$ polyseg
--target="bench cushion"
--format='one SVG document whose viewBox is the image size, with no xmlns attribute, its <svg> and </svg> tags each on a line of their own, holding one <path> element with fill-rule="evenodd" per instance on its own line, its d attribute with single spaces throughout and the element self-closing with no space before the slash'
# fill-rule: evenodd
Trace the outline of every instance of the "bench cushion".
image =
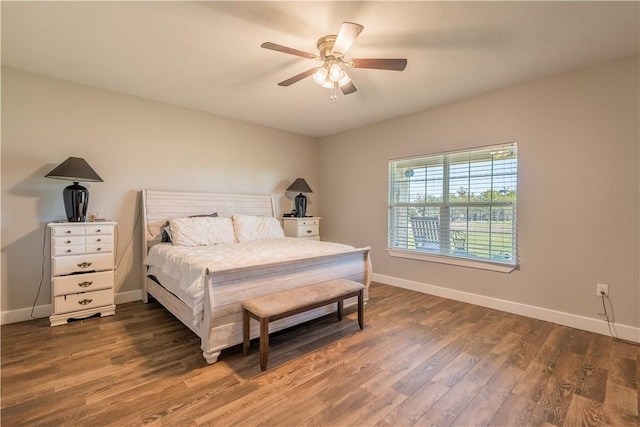
<svg viewBox="0 0 640 427">
<path fill-rule="evenodd" d="M 242 307 L 259 317 L 266 318 L 324 301 L 339 297 L 347 293 L 354 292 L 358 292 L 365 287 L 361 284 L 350 280 L 342 279 L 337 279 L 304 287 L 291 289 L 269 295 L 253 298 L 242 302 Z"/>
</svg>

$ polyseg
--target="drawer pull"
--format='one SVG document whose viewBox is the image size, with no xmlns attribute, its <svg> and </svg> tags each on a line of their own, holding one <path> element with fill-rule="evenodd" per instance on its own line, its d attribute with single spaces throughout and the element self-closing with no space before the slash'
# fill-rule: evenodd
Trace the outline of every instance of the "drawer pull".
<svg viewBox="0 0 640 427">
<path fill-rule="evenodd" d="M 95 250 L 100 251 L 101 251 L 101 248 L 99 247 Z"/>
<path fill-rule="evenodd" d="M 91 281 L 86 281 L 78 283 L 78 286 L 81 287 L 85 288 L 92 285 L 94 283 Z"/>
<path fill-rule="evenodd" d="M 70 244 L 71 242 L 72 241 L 68 240 L 64 242 L 67 244 Z"/>
<path fill-rule="evenodd" d="M 66 230 L 65 233 L 70 234 L 71 234 L 71 230 Z"/>
<path fill-rule="evenodd" d="M 101 229 L 97 229 L 96 232 L 99 233 L 101 232 Z"/>
<path fill-rule="evenodd" d="M 68 253 L 73 252 L 69 249 L 68 249 L 64 252 Z"/>
<path fill-rule="evenodd" d="M 307 233 L 310 234 L 312 233 L 312 230 L 307 230 Z"/>
<path fill-rule="evenodd" d="M 95 241 L 97 242 L 101 242 L 101 239 L 99 238 Z"/>
<path fill-rule="evenodd" d="M 77 266 L 81 268 L 86 268 L 92 265 L 92 263 L 90 262 L 81 262 L 83 263 L 78 263 Z"/>
<path fill-rule="evenodd" d="M 93 300 L 91 299 L 86 299 L 86 298 L 77 302 L 79 303 L 78 304 L 82 305 L 86 305 L 90 304 Z"/>
</svg>

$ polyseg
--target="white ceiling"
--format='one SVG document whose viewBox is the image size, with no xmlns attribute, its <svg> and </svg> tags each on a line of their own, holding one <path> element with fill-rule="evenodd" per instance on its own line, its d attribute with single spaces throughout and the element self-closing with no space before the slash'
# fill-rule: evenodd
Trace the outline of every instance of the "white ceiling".
<svg viewBox="0 0 640 427">
<path fill-rule="evenodd" d="M 343 2 L 268 2 L 2 2 L 2 7 L 2 65 L 88 85 L 310 136 L 321 137 L 461 99 L 626 56 L 639 54 L 639 2 Z M 279 87 L 277 83 L 316 65 L 315 61 L 260 48 L 266 40 L 316 54 L 316 41 L 320 36 L 337 33 L 342 21 L 353 21 L 366 27 L 346 57 L 408 58 L 408 66 L 404 72 L 358 69 L 348 71 L 359 91 L 334 101 L 329 100 L 329 90 L 321 88 L 309 77 L 289 87 Z"/>
</svg>

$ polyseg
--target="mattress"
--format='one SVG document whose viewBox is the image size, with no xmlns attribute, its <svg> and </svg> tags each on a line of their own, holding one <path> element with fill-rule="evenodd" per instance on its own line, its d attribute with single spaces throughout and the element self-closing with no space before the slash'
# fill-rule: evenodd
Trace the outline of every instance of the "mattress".
<svg viewBox="0 0 640 427">
<path fill-rule="evenodd" d="M 294 238 L 276 238 L 278 239 L 258 240 L 238 243 L 222 244 L 207 246 L 175 246 L 169 243 L 156 244 L 149 250 L 145 263 L 149 267 L 148 274 L 154 275 L 163 286 L 179 298 L 193 310 L 194 319 L 201 318 L 204 302 L 204 289 L 207 271 L 213 272 L 238 268 L 264 265 L 277 262 L 316 257 L 353 251 L 354 247 L 342 244 Z"/>
</svg>

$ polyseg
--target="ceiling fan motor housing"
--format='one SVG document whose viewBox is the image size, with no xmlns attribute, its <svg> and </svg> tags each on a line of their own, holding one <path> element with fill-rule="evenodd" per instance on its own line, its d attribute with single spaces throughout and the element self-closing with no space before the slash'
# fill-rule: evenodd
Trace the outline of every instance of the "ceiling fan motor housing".
<svg viewBox="0 0 640 427">
<path fill-rule="evenodd" d="M 337 36 L 335 35 L 326 35 L 317 40 L 317 47 L 319 51 L 320 56 L 323 60 L 328 57 L 333 56 L 333 49 Z"/>
</svg>

